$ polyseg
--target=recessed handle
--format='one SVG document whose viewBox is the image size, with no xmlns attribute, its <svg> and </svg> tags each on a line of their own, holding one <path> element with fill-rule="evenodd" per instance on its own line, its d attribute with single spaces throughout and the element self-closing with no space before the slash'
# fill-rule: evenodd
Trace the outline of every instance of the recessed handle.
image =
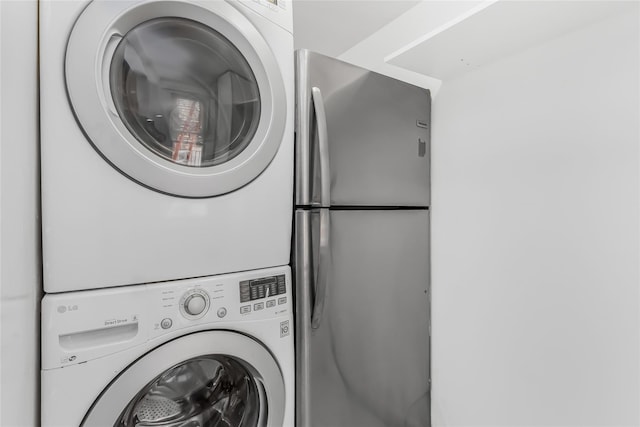
<svg viewBox="0 0 640 427">
<path fill-rule="evenodd" d="M 138 334 L 138 322 L 133 322 L 116 326 L 65 334 L 59 336 L 59 343 L 62 348 L 68 351 L 75 350 L 84 350 L 102 346 L 117 344 L 131 340 Z"/>
</svg>

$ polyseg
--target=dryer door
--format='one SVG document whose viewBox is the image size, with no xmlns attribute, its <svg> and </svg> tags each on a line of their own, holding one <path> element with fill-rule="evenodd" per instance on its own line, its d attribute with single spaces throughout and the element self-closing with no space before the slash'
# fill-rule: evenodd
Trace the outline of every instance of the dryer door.
<svg viewBox="0 0 640 427">
<path fill-rule="evenodd" d="M 128 367 L 106 388 L 85 417 L 82 426 L 93 427 L 115 426 L 130 427 L 157 426 L 225 426 L 245 427 L 262 426 L 282 426 L 284 415 L 285 393 L 283 376 L 271 354 L 259 343 L 241 334 L 224 331 L 208 331 L 188 335 L 169 342 L 148 353 Z"/>
<path fill-rule="evenodd" d="M 96 1 L 90 3 L 77 19 L 68 42 L 65 67 L 67 89 L 72 109 L 87 138 L 101 155 L 118 170 L 135 181 L 157 191 L 183 197 L 209 197 L 233 191 L 253 180 L 266 168 L 278 149 L 283 136 L 287 113 L 285 90 L 281 71 L 269 46 L 253 24 L 235 7 L 224 1 L 203 2 L 165 1 Z"/>
</svg>

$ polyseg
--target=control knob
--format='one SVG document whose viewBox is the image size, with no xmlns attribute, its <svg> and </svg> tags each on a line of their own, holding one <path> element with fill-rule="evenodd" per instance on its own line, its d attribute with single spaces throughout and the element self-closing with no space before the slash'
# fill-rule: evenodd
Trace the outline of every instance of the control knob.
<svg viewBox="0 0 640 427">
<path fill-rule="evenodd" d="M 188 297 L 184 304 L 184 308 L 187 313 L 191 315 L 196 316 L 202 313 L 206 306 L 206 302 L 205 297 L 199 294 L 195 294 Z"/>
<path fill-rule="evenodd" d="M 188 318 L 198 318 L 205 314 L 209 307 L 209 297 L 205 291 L 198 289 L 186 293 L 181 299 L 180 306 L 182 313 Z"/>
</svg>

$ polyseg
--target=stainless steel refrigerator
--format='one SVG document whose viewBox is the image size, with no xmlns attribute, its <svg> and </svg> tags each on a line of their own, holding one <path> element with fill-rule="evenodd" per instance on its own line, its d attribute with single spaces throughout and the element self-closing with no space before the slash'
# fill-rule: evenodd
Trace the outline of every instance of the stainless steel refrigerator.
<svg viewBox="0 0 640 427">
<path fill-rule="evenodd" d="M 393 426 L 421 427 L 430 425 L 429 293 L 430 109 L 430 91 L 309 51 L 297 51 L 296 183 L 293 263 L 296 281 L 297 425 L 318 427 Z"/>
</svg>

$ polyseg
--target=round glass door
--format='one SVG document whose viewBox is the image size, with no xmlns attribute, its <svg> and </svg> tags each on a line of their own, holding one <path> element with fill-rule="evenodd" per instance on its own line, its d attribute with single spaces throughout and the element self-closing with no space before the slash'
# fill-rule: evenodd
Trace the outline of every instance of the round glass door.
<svg viewBox="0 0 640 427">
<path fill-rule="evenodd" d="M 189 426 L 252 427 L 258 425 L 261 404 L 264 398 L 261 394 L 261 390 L 249 371 L 239 362 L 231 357 L 219 355 L 207 355 L 182 362 L 155 378 L 151 383 L 147 384 L 127 406 L 114 425 L 120 427 Z"/>
<path fill-rule="evenodd" d="M 139 358 L 119 374 L 104 390 L 87 413 L 81 425 L 87 427 L 258 427 L 269 425 L 282 425 L 285 411 L 285 393 L 283 376 L 277 363 L 269 351 L 258 342 L 244 335 L 226 331 L 204 331 L 183 336 L 160 346 Z"/>
<path fill-rule="evenodd" d="M 254 73 L 241 52 L 225 37 L 213 29 L 194 21 L 180 18 L 159 18 L 142 23 L 125 34 L 114 53 L 110 69 L 111 96 L 120 117 L 130 132 L 151 152 L 174 163 L 195 167 L 210 167 L 226 162 L 234 158 L 248 146 L 255 134 L 260 116 L 260 94 Z"/>
<path fill-rule="evenodd" d="M 73 111 L 88 141 L 109 164 L 137 183 L 159 192 L 182 197 L 203 198 L 228 193 L 244 186 L 260 175 L 275 156 L 282 141 L 289 110 L 282 72 L 274 54 L 278 46 L 270 46 L 251 21 L 236 8 L 225 1 L 200 3 L 177 1 L 110 1 L 94 0 L 82 11 L 71 32 L 66 50 L 65 69 L 68 97 Z"/>
</svg>

